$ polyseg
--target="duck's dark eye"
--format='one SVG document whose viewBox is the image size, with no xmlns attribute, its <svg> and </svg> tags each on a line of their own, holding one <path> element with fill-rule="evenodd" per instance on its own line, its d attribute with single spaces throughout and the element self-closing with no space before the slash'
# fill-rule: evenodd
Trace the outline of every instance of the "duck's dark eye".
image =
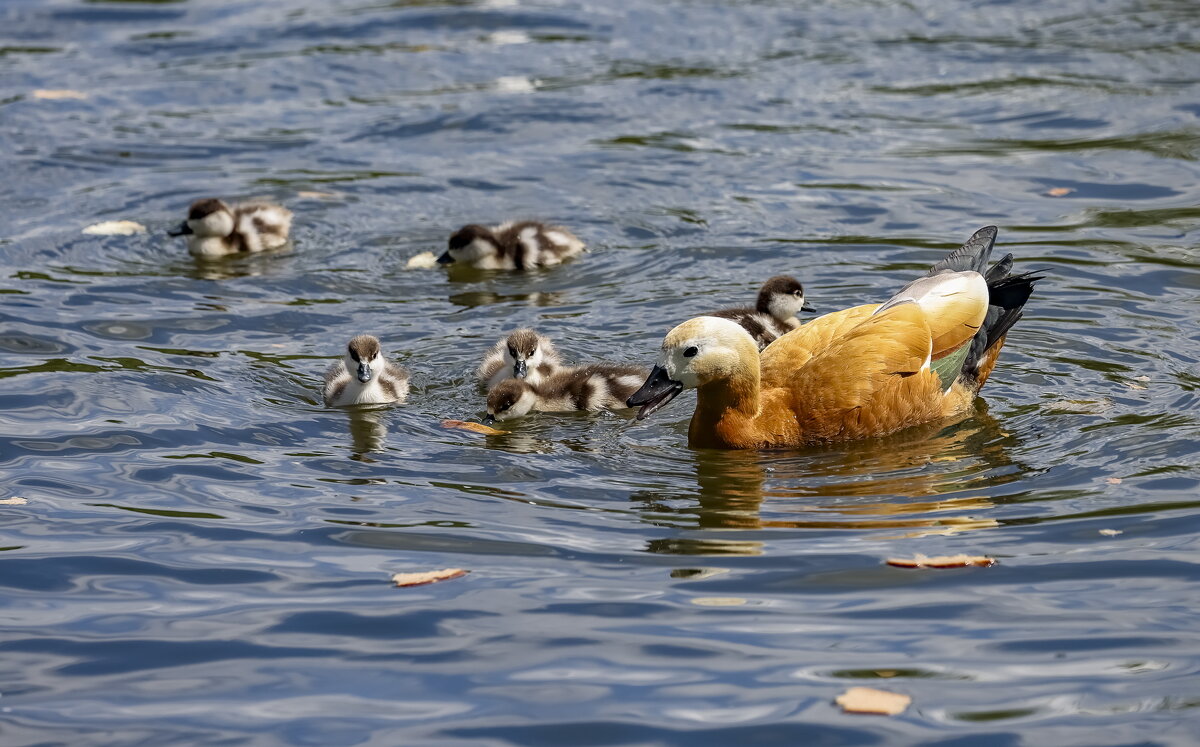
<svg viewBox="0 0 1200 747">
<path fill-rule="evenodd" d="M 692 346 L 685 349 L 682 356 L 690 358 L 696 356 L 698 353 L 698 347 Z"/>
<path fill-rule="evenodd" d="M 516 356 L 516 351 L 515 347 L 509 347 L 508 349 L 511 356 L 515 358 Z"/>
<path fill-rule="evenodd" d="M 793 295 L 798 297 L 802 295 L 803 292 L 801 290 L 797 290 L 793 292 Z"/>
</svg>

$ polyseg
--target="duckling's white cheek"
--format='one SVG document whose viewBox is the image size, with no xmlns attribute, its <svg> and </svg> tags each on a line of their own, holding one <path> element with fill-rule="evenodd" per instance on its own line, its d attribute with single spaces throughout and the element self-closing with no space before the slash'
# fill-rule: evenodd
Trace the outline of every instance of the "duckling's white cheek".
<svg viewBox="0 0 1200 747">
<path fill-rule="evenodd" d="M 220 211 L 210 214 L 201 220 L 188 222 L 196 234 L 211 236 L 226 236 L 233 232 L 234 226 L 233 217 L 228 212 Z"/>
<path fill-rule="evenodd" d="M 789 296 L 780 296 L 772 299 L 769 307 L 771 315 L 778 319 L 785 319 L 797 315 L 803 303 L 803 297 Z"/>
</svg>

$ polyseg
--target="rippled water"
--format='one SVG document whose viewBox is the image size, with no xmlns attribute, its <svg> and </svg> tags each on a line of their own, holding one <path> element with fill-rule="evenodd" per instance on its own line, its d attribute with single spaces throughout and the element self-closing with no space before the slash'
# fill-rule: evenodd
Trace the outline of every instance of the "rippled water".
<svg viewBox="0 0 1200 747">
<path fill-rule="evenodd" d="M 974 3 L 892 2 L 328 0 L 147 2 L 7 0 L 0 9 L 0 492 L 28 502 L 0 507 L 0 740 L 2 745 L 827 744 L 1193 744 L 1200 727 L 1200 437 L 1197 416 L 1200 293 L 1200 7 L 1190 0 Z M 1046 274 L 971 419 L 870 442 L 793 452 L 713 453 L 686 449 L 687 396 L 644 424 L 621 415 L 539 415 L 491 439 L 439 427 L 440 418 L 477 419 L 483 406 L 469 374 L 489 342 L 516 325 L 536 324 L 572 359 L 650 362 L 664 330 L 695 313 L 749 299 L 765 276 L 794 272 L 823 311 L 882 298 L 985 224 L 1000 225 L 1003 249 Z M 541 217 L 576 228 L 593 252 L 559 270 L 513 275 L 404 270 L 409 255 L 437 249 L 459 223 Z M 195 264 L 166 232 L 194 197 L 273 196 L 297 211 L 294 252 L 212 265 Z M 316 387 L 328 360 L 357 332 L 374 332 L 415 374 L 408 405 L 350 413 L 321 408 Z M 840 714 L 831 699 L 855 683 L 911 694 L 914 705 L 893 719 Z M 883 566 L 885 557 L 961 552 L 998 557 L 994 568 L 915 572 Z M 391 587 L 389 574 L 450 566 L 471 569 L 466 578 L 406 590 Z M 148 235 L 84 237 L 81 227 L 112 218 L 145 222 Z M 87 98 L 38 99 L 37 89 L 78 91 Z"/>
</svg>

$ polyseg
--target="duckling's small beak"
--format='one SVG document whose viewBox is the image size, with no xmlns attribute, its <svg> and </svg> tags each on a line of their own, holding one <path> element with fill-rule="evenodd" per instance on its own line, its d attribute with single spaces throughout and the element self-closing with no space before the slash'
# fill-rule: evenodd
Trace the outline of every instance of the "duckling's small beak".
<svg viewBox="0 0 1200 747">
<path fill-rule="evenodd" d="M 801 307 L 801 311 L 814 313 L 818 310 L 810 304 L 806 299 Z"/>
<path fill-rule="evenodd" d="M 174 236 L 190 235 L 194 233 L 186 221 L 183 221 L 178 227 L 167 231 L 168 235 Z"/>
<path fill-rule="evenodd" d="M 447 264 L 454 263 L 455 259 L 451 256 L 448 250 L 438 257 L 437 262 L 439 264 Z"/>
<path fill-rule="evenodd" d="M 655 365 L 641 388 L 627 399 L 626 405 L 630 407 L 641 407 L 636 417 L 640 421 L 667 404 L 683 390 L 683 383 L 670 379 L 663 366 Z"/>
<path fill-rule="evenodd" d="M 365 383 L 371 380 L 372 376 L 372 371 L 368 364 L 360 361 L 357 372 L 357 377 L 360 382 Z"/>
<path fill-rule="evenodd" d="M 515 362 L 513 371 L 514 373 L 514 377 L 521 379 L 526 378 L 527 374 L 527 362 L 524 360 L 519 360 Z"/>
<path fill-rule="evenodd" d="M 482 420 L 482 424 L 490 426 L 495 422 L 495 418 L 493 414 L 489 413 Z"/>
</svg>

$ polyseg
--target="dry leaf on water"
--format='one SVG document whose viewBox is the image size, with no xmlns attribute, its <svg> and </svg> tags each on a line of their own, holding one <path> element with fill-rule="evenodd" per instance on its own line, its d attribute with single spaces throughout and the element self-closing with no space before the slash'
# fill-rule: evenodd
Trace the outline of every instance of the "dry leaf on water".
<svg viewBox="0 0 1200 747">
<path fill-rule="evenodd" d="M 337 199 L 339 195 L 331 192 L 311 191 L 298 191 L 296 196 L 305 199 L 314 199 L 318 200 L 333 199 Z"/>
<path fill-rule="evenodd" d="M 510 431 L 501 430 L 479 423 L 457 420 L 442 420 L 441 425 L 446 428 L 460 429 L 474 432 L 486 435 L 501 435 L 508 434 Z"/>
<path fill-rule="evenodd" d="M 406 263 L 406 269 L 432 269 L 437 267 L 437 258 L 432 252 L 426 251 L 413 256 L 408 259 Z"/>
<path fill-rule="evenodd" d="M 412 573 L 394 573 L 391 579 L 397 587 L 411 587 L 429 584 L 461 577 L 466 575 L 469 571 L 459 568 L 448 568 L 433 571 Z"/>
<path fill-rule="evenodd" d="M 0 505 L 26 505 L 27 501 L 24 497 L 14 496 L 9 498 L 0 499 Z"/>
<path fill-rule="evenodd" d="M 1122 484 L 1122 479 L 1117 477 L 1108 477 L 1105 481 L 1109 484 Z"/>
<path fill-rule="evenodd" d="M 918 553 L 914 558 L 887 558 L 886 563 L 895 567 L 910 568 L 955 568 L 972 566 L 987 567 L 996 563 L 995 559 L 984 556 L 974 556 L 963 554 L 948 556 L 942 556 L 928 557 Z"/>
<path fill-rule="evenodd" d="M 1046 196 L 1057 197 L 1065 196 L 1076 191 L 1072 188 L 1062 187 L 1056 187 L 1050 189 L 1045 192 Z"/>
<path fill-rule="evenodd" d="M 68 89 L 39 89 L 33 91 L 32 95 L 35 99 L 52 100 L 82 100 L 87 98 L 87 94 L 82 92 Z"/>
<path fill-rule="evenodd" d="M 1106 536 L 1116 536 L 1122 534 L 1122 530 L 1118 530 L 1105 528 L 1098 530 L 1099 534 Z"/>
<path fill-rule="evenodd" d="M 92 235 L 123 235 L 125 236 L 137 234 L 146 233 L 146 228 L 137 222 L 125 220 L 119 220 L 117 221 L 107 221 L 87 226 L 82 231 L 83 234 Z"/>
<path fill-rule="evenodd" d="M 897 715 L 903 712 L 911 702 L 911 697 L 904 695 L 866 687 L 852 687 L 836 698 L 836 703 L 847 713 L 854 713 L 888 715 Z"/>
</svg>

